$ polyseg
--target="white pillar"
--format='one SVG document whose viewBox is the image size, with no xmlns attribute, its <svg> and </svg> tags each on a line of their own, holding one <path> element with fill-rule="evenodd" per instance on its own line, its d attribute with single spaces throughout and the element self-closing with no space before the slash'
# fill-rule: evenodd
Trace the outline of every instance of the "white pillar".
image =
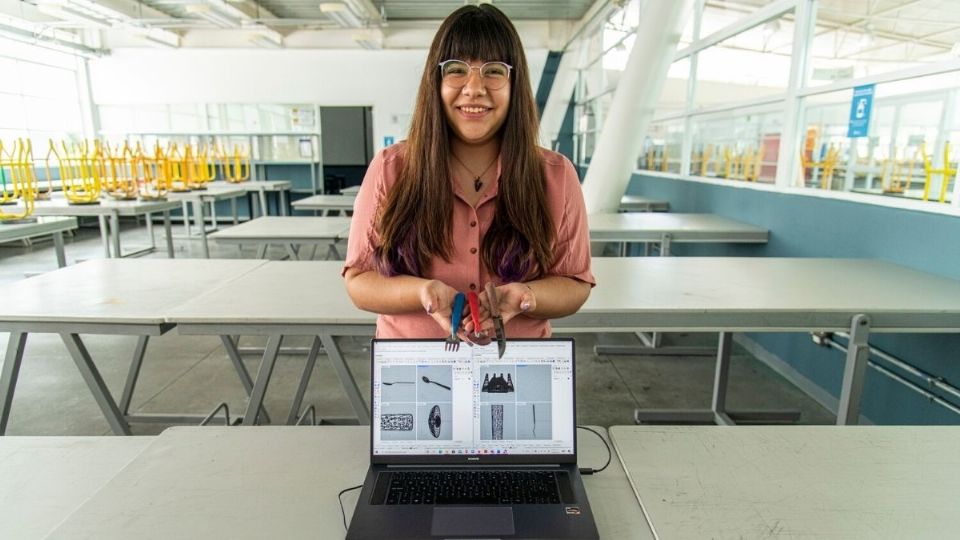
<svg viewBox="0 0 960 540">
<path fill-rule="evenodd" d="M 582 61 L 582 56 L 584 48 L 584 40 L 580 39 L 570 46 L 563 54 L 540 121 L 540 145 L 546 148 L 553 149 L 577 83 L 577 67 Z"/>
<path fill-rule="evenodd" d="M 627 186 L 645 135 L 682 33 L 686 16 L 690 11 L 693 0 L 648 0 L 644 5 L 634 45 L 618 85 L 583 184 L 587 213 L 617 211 L 621 197 Z"/>
<path fill-rule="evenodd" d="M 799 177 L 799 156 L 805 135 L 804 116 L 804 100 L 798 96 L 799 90 L 805 87 L 810 69 L 809 51 L 813 41 L 816 19 L 816 0 L 799 0 L 794 11 L 794 31 L 790 72 L 785 101 L 783 124 L 779 149 L 775 182 L 778 187 L 796 186 L 795 180 Z"/>
</svg>

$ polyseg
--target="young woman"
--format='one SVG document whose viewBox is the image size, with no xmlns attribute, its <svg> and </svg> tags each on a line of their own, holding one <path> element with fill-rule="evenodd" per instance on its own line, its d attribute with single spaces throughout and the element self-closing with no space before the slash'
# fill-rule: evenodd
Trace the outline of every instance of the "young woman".
<svg viewBox="0 0 960 540">
<path fill-rule="evenodd" d="M 507 337 L 547 337 L 552 332 L 548 320 L 574 313 L 586 300 L 593 284 L 586 213 L 576 169 L 564 156 L 538 147 L 538 119 L 522 44 L 509 18 L 489 3 L 457 9 L 441 25 L 430 48 L 419 89 L 408 140 L 382 150 L 371 162 L 356 201 L 344 270 L 347 291 L 358 308 L 378 313 L 377 337 L 433 338 L 450 336 L 452 303 L 457 292 L 477 291 L 481 302 L 481 333 L 493 334 L 485 283 L 494 282 Z M 469 316 L 459 332 L 466 340 L 476 335 Z"/>
</svg>

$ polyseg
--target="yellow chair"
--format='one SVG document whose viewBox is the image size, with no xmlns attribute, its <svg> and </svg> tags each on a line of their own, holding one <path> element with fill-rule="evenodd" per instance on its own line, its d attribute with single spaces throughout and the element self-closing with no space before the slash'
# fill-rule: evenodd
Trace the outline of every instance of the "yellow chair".
<svg viewBox="0 0 960 540">
<path fill-rule="evenodd" d="M 234 183 L 240 183 L 250 179 L 250 158 L 249 153 L 241 150 L 240 146 L 235 145 L 232 154 L 227 154 L 225 147 L 219 147 L 219 152 L 221 171 L 221 175 L 227 182 Z"/>
<path fill-rule="evenodd" d="M 61 141 L 61 151 L 57 151 L 57 145 L 50 139 L 48 152 L 45 161 L 45 169 L 48 181 L 53 177 L 50 168 L 51 157 L 55 159 L 59 168 L 60 179 L 63 193 L 69 204 L 99 204 L 99 199 L 101 188 L 101 176 L 104 168 L 102 162 L 89 153 L 89 144 L 85 141 L 81 144 L 74 144 L 68 147 L 66 141 Z"/>
<path fill-rule="evenodd" d="M 920 145 L 920 153 L 922 158 L 925 178 L 923 195 L 922 199 L 927 202 L 929 199 L 933 175 L 941 175 L 942 179 L 939 193 L 938 202 L 942 203 L 946 202 L 946 197 L 951 177 L 956 175 L 957 171 L 957 167 L 951 167 L 949 154 L 950 152 L 950 143 L 944 144 L 943 159 L 943 168 L 937 169 L 933 169 L 932 160 L 925 150 L 925 145 Z"/>
<path fill-rule="evenodd" d="M 104 154 L 107 166 L 107 173 L 104 179 L 104 189 L 109 196 L 116 200 L 136 200 L 138 196 L 138 185 L 134 173 L 134 164 L 132 160 L 132 154 L 129 150 L 129 146 L 126 142 L 121 150 L 118 144 L 112 152 L 108 143 L 98 143 L 100 151 Z"/>
<path fill-rule="evenodd" d="M 37 190 L 37 183 L 34 168 L 31 143 L 19 138 L 8 152 L 0 140 L 0 182 L 2 186 L 0 193 L 0 205 L 17 204 L 19 200 L 24 202 L 22 210 L 15 212 L 5 212 L 0 209 L 0 222 L 13 222 L 28 218 L 34 212 L 34 201 Z"/>
<path fill-rule="evenodd" d="M 176 193 L 189 192 L 191 189 L 184 175 L 183 159 L 178 146 L 175 142 L 170 142 L 166 151 L 162 150 L 158 142 L 156 147 L 157 159 L 160 164 L 161 177 L 164 185 L 168 191 Z"/>
<path fill-rule="evenodd" d="M 802 150 L 800 155 L 801 161 L 801 177 L 805 178 L 807 168 L 813 171 L 820 169 L 821 174 L 820 178 L 821 182 L 821 189 L 831 190 L 834 171 L 839 160 L 839 149 L 832 144 L 827 147 L 821 147 L 821 161 L 813 161 L 807 156 L 807 152 Z"/>
<path fill-rule="evenodd" d="M 168 190 L 162 175 L 162 162 L 155 157 L 149 157 L 138 141 L 135 148 L 130 150 L 129 146 L 125 146 L 125 153 L 129 151 L 133 165 L 133 174 L 138 186 L 139 199 L 145 201 L 164 201 Z"/>
</svg>

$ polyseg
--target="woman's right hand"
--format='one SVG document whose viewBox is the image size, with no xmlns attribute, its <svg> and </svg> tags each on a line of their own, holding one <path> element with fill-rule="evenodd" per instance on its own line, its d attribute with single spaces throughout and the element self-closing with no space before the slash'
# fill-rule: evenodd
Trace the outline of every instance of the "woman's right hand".
<svg viewBox="0 0 960 540">
<path fill-rule="evenodd" d="M 420 300 L 424 309 L 437 323 L 444 331 L 446 336 L 451 333 L 451 322 L 452 308 L 457 290 L 438 280 L 429 280 L 422 285 L 419 292 Z M 458 332 L 462 329 L 458 328 Z"/>
</svg>

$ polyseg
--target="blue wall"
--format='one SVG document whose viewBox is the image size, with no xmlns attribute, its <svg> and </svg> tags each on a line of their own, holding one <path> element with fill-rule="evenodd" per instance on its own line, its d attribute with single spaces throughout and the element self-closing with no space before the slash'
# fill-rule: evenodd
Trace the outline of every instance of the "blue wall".
<svg viewBox="0 0 960 540">
<path fill-rule="evenodd" d="M 960 279 L 960 218 L 824 198 L 746 189 L 634 174 L 626 193 L 670 201 L 672 213 L 713 213 L 770 229 L 770 239 L 767 245 L 713 245 L 675 244 L 670 247 L 675 255 L 867 258 L 879 259 L 954 279 Z M 876 424 L 960 424 L 960 417 L 871 369 L 867 376 L 862 413 Z M 960 334 L 876 334 L 869 339 L 871 344 L 928 372 L 941 376 L 956 386 L 960 386 Z M 834 396 L 838 398 L 843 369 L 843 356 L 839 351 L 817 347 L 807 334 L 764 334 L 750 334 L 752 339 Z"/>
</svg>

